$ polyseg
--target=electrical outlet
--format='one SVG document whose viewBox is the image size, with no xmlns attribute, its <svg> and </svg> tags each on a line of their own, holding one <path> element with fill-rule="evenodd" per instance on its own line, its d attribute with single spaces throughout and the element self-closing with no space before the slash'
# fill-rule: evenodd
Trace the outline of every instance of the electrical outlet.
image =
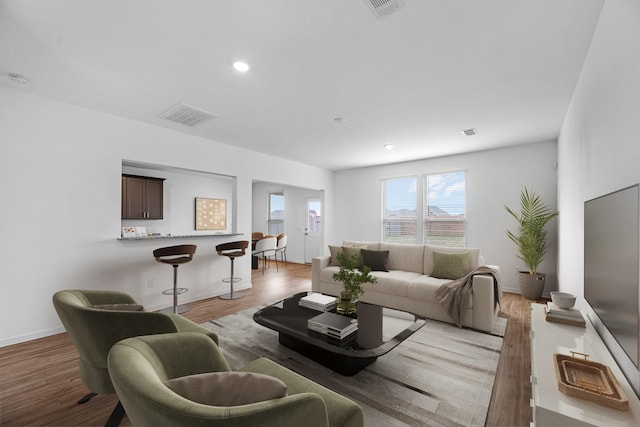
<svg viewBox="0 0 640 427">
<path fill-rule="evenodd" d="M 149 288 L 153 288 L 155 287 L 154 280 L 152 279 L 148 279 L 147 282 L 147 287 Z"/>
</svg>

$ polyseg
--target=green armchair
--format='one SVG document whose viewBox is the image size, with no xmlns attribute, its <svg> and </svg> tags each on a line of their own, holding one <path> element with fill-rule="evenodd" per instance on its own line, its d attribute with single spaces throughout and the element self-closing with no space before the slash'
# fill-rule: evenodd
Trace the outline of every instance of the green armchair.
<svg viewBox="0 0 640 427">
<path fill-rule="evenodd" d="M 54 293 L 53 305 L 79 355 L 80 376 L 83 383 L 91 392 L 77 402 L 84 403 L 96 395 L 111 394 L 115 393 L 107 367 L 108 352 L 114 344 L 126 338 L 145 335 L 185 332 L 197 332 L 204 336 L 208 336 L 209 341 L 218 342 L 218 337 L 214 332 L 202 327 L 179 315 L 143 311 L 133 298 L 126 293 L 114 291 L 82 290 L 65 290 Z M 119 402 L 105 425 L 118 426 L 124 414 L 121 403 Z"/>
<path fill-rule="evenodd" d="M 244 427 L 363 427 L 363 412 L 358 404 L 328 389 L 265 358 L 257 359 L 238 371 L 233 373 L 217 345 L 200 334 L 186 333 L 137 337 L 124 340 L 114 345 L 109 354 L 108 361 L 109 372 L 118 396 L 125 408 L 130 421 L 137 427 L 173 427 L 177 426 L 194 427 L 207 426 Z M 286 385 L 286 393 L 268 399 L 221 406 L 173 391 L 170 385 L 176 381 L 191 380 L 200 377 L 211 378 L 239 373 L 270 377 L 273 382 Z M 222 395 L 244 392 L 236 390 L 242 386 L 216 383 L 205 390 L 201 386 L 196 393 L 217 400 Z M 197 386 L 192 382 L 187 382 L 188 386 Z M 210 375 L 206 373 L 223 373 Z"/>
</svg>

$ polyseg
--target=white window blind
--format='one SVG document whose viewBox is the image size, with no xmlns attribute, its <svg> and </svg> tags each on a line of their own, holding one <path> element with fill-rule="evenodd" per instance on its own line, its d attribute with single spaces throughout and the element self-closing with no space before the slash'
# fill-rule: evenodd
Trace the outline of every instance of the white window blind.
<svg viewBox="0 0 640 427">
<path fill-rule="evenodd" d="M 424 178 L 425 200 L 424 215 L 424 242 L 431 245 L 461 247 L 465 247 L 466 225 L 466 173 L 462 171 L 447 173 L 426 175 Z"/>
<path fill-rule="evenodd" d="M 417 178 L 415 175 L 410 177 L 395 178 L 383 180 L 383 216 L 382 233 L 384 242 L 409 243 L 416 243 L 417 232 L 416 228 L 417 224 L 417 194 L 416 190 Z"/>
</svg>

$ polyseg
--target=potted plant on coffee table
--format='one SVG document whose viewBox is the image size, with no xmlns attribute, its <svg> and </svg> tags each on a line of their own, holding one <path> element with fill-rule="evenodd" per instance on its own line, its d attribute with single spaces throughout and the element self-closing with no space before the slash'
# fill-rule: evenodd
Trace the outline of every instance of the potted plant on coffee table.
<svg viewBox="0 0 640 427">
<path fill-rule="evenodd" d="M 359 253 L 349 256 L 344 253 L 337 253 L 337 258 L 339 262 L 339 271 L 332 276 L 334 280 L 343 283 L 343 288 L 337 302 L 336 307 L 337 312 L 343 314 L 352 314 L 356 312 L 358 299 L 364 292 L 363 283 L 374 283 L 378 280 L 370 274 L 372 270 L 367 266 L 361 266 L 362 262 L 362 257 Z"/>
<path fill-rule="evenodd" d="M 560 213 L 551 210 L 547 204 L 534 191 L 530 191 L 525 187 L 521 193 L 520 213 L 517 213 L 505 205 L 508 213 L 515 218 L 518 223 L 518 229 L 514 232 L 507 230 L 506 233 L 510 240 L 515 243 L 519 252 L 518 258 L 523 260 L 528 270 L 519 272 L 519 282 L 522 295 L 527 299 L 536 300 L 540 299 L 545 286 L 545 274 L 537 272 L 537 268 L 544 258 L 548 247 L 547 231 L 546 226 L 550 220 L 556 217 Z"/>
</svg>

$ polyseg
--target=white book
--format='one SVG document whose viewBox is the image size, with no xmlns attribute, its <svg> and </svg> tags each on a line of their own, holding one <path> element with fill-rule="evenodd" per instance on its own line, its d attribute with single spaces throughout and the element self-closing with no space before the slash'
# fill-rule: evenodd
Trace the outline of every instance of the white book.
<svg viewBox="0 0 640 427">
<path fill-rule="evenodd" d="M 336 297 L 332 296 L 325 295 L 320 293 L 311 293 L 306 296 L 301 298 L 300 302 L 310 303 L 314 305 L 324 306 L 328 305 L 335 304 Z"/>
<path fill-rule="evenodd" d="M 301 298 L 299 301 L 300 306 L 304 307 L 318 311 L 325 312 L 331 310 L 335 307 L 335 297 L 330 296 L 317 293 L 311 293 L 306 296 Z"/>
<path fill-rule="evenodd" d="M 572 319 L 583 319 L 582 313 L 578 309 L 572 308 L 561 308 L 551 302 L 547 302 L 547 314 L 560 316 Z"/>
<path fill-rule="evenodd" d="M 326 306 L 314 305 L 315 304 L 299 301 L 299 306 L 311 309 L 317 311 L 324 312 L 329 311 L 335 308 L 335 303 Z"/>
</svg>

